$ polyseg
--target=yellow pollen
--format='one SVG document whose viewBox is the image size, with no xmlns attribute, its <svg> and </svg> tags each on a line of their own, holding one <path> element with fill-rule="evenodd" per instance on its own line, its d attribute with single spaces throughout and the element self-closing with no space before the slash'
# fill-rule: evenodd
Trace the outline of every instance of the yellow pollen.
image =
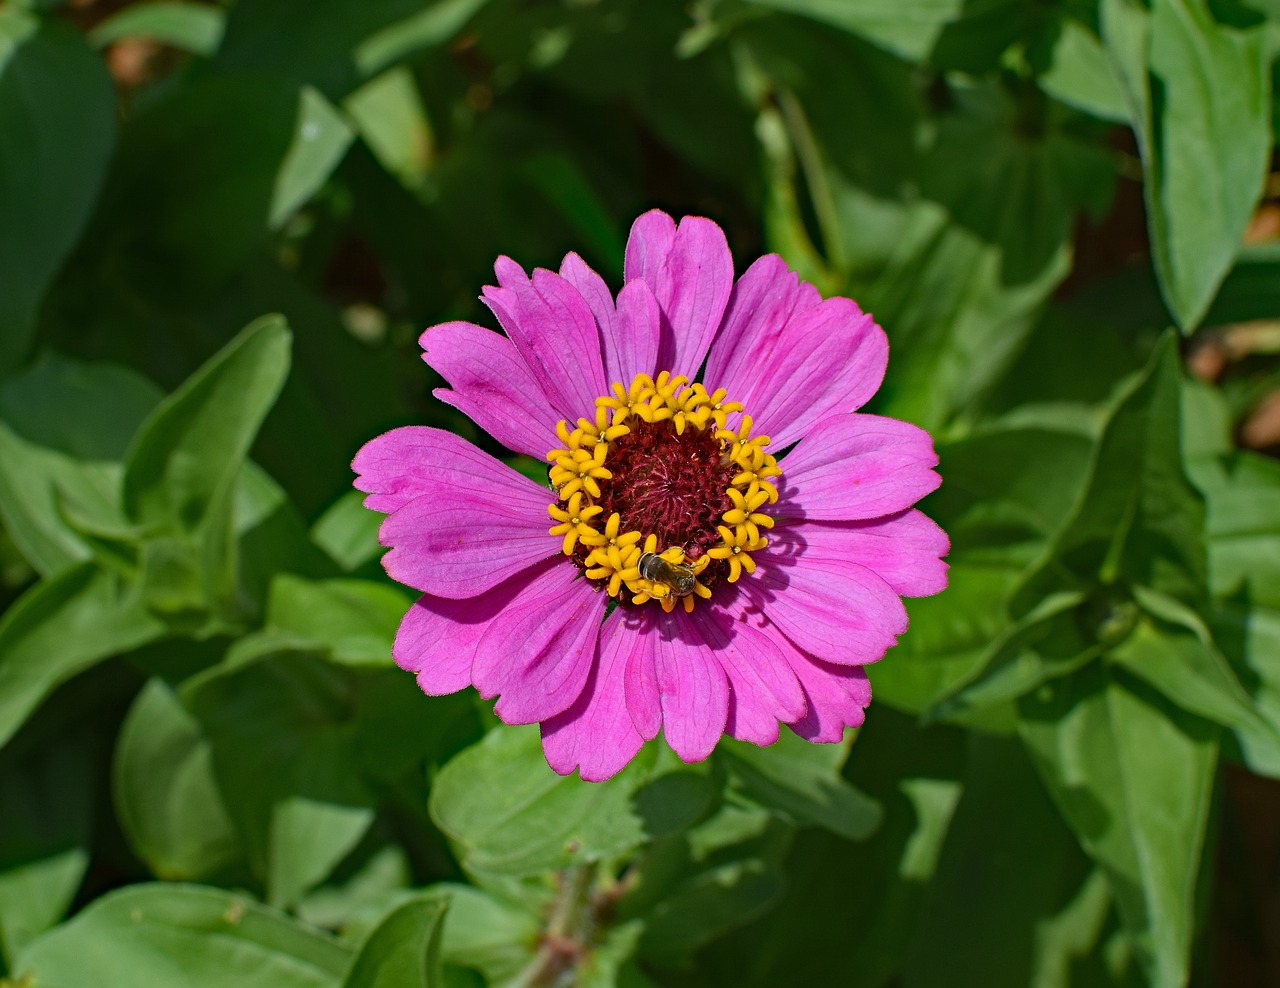
<svg viewBox="0 0 1280 988">
<path fill-rule="evenodd" d="M 774 457 L 763 451 L 770 438 L 752 435 L 752 418 L 743 414 L 736 430 L 727 428 L 728 415 L 743 412 L 743 405 L 728 400 L 724 388 L 709 392 L 702 383 L 690 383 L 685 376 L 663 371 L 654 378 L 641 373 L 627 386 L 614 381 L 609 393 L 596 399 L 593 418 L 579 417 L 574 428 L 564 419 L 554 429 L 561 446 L 548 452 L 549 478 L 558 499 L 548 507 L 551 535 L 561 537 L 561 550 L 580 564 L 586 577 L 612 596 L 637 605 L 656 600 L 668 614 L 679 604 L 690 614 L 698 600 L 711 599 L 716 580 L 734 582 L 757 567 L 750 554 L 768 546 L 760 531 L 772 528 L 775 520 L 762 509 L 778 501 L 778 488 L 769 480 L 783 475 Z M 692 560 L 682 545 L 658 546 L 658 537 L 632 526 L 616 510 L 604 517 L 602 484 L 615 479 L 607 461 L 616 442 L 632 433 L 631 419 L 650 425 L 667 422 L 678 437 L 690 429 L 708 433 L 719 443 L 721 464 L 736 467 L 724 493 L 730 506 L 721 516 L 721 523 L 699 540 Z M 657 556 L 642 565 L 642 557 Z"/>
</svg>

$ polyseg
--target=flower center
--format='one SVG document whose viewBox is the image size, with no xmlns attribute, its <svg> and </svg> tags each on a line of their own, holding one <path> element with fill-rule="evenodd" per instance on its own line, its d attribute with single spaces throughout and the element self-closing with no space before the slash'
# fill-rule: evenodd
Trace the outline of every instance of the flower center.
<svg viewBox="0 0 1280 988">
<path fill-rule="evenodd" d="M 581 417 L 574 429 L 563 419 L 555 429 L 563 445 L 547 454 L 557 499 L 547 510 L 555 523 L 549 534 L 562 537 L 562 550 L 594 581 L 622 603 L 638 605 L 655 599 L 670 613 L 678 599 L 691 612 L 698 597 L 707 598 L 721 579 L 731 583 L 756 569 L 750 554 L 768 545 L 760 530 L 773 527 L 773 519 L 761 509 L 777 500 L 778 492 L 771 479 L 782 475 L 774 457 L 763 451 L 770 438 L 751 434 L 752 419 L 744 415 L 736 432 L 727 428 L 727 415 L 743 410 L 739 403 L 727 401 L 723 389 L 709 394 L 703 386 L 663 372 L 655 379 L 640 373 L 628 388 L 614 382 L 611 394 L 597 398 L 594 421 Z"/>
</svg>

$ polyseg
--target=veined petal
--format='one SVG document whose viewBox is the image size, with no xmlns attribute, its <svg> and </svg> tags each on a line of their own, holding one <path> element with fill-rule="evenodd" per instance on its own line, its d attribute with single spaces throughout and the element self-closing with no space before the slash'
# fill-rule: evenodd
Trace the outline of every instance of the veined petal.
<svg viewBox="0 0 1280 988">
<path fill-rule="evenodd" d="M 357 455 L 352 467 L 360 474 L 354 486 L 369 493 L 365 503 L 375 510 L 392 512 L 380 528 L 379 541 L 392 549 L 383 558 L 384 569 L 397 581 L 431 595 L 454 598 L 469 597 L 488 590 L 536 562 L 560 552 L 558 543 L 547 535 L 546 507 L 549 499 L 545 489 L 453 434 L 427 427 L 403 427 L 372 440 Z"/>
<path fill-rule="evenodd" d="M 892 418 L 856 413 L 832 415 L 817 424 L 781 462 L 785 481 L 775 513 L 777 517 L 814 520 L 864 520 L 901 512 L 941 485 L 941 478 L 933 469 L 939 462 L 928 433 L 916 426 Z"/>
<path fill-rule="evenodd" d="M 841 741 L 846 727 L 860 727 L 864 718 L 864 709 L 871 702 L 871 687 L 863 667 L 823 662 L 799 648 L 784 636 L 780 635 L 760 606 L 751 603 L 747 595 L 741 595 L 728 606 L 738 622 L 775 636 L 774 641 L 780 655 L 797 678 L 805 696 L 806 708 L 802 716 L 789 722 L 790 728 L 800 737 L 816 743 L 836 743 Z"/>
<path fill-rule="evenodd" d="M 824 554 L 850 560 L 875 572 L 900 596 L 921 597 L 935 594 L 946 588 L 948 565 L 941 559 L 949 552 L 949 540 L 941 528 L 920 511 L 913 509 L 873 520 L 850 522 L 793 522 L 811 546 L 820 546 Z"/>
<path fill-rule="evenodd" d="M 662 727 L 662 710 L 656 668 L 656 655 L 659 637 L 658 623 L 649 609 L 645 608 L 639 613 L 625 615 L 625 627 L 632 631 L 632 645 L 626 657 L 624 672 L 624 694 L 628 713 L 638 733 L 646 740 L 656 737 Z"/>
<path fill-rule="evenodd" d="M 768 548 L 754 555 L 759 565 L 751 580 L 742 582 L 743 591 L 774 625 L 796 645 L 824 661 L 857 666 L 879 660 L 907 628 L 907 614 L 898 595 L 879 575 L 844 556 L 821 539 L 809 540 L 806 525 L 780 525 L 771 532 Z"/>
<path fill-rule="evenodd" d="M 777 741 L 780 721 L 791 722 L 805 716 L 806 701 L 795 674 L 787 664 L 777 644 L 783 635 L 761 630 L 739 618 L 738 597 L 733 595 L 724 610 L 714 607 L 697 608 L 690 614 L 678 614 L 677 619 L 700 637 L 725 672 L 731 689 L 725 732 L 738 739 L 767 746 Z"/>
<path fill-rule="evenodd" d="M 644 740 L 636 730 L 627 711 L 624 688 L 626 659 L 636 646 L 635 630 L 624 623 L 624 609 L 618 608 L 606 618 L 600 632 L 598 657 L 578 698 L 571 707 L 542 723 L 542 742 L 547 761 L 556 773 L 567 775 L 578 766 L 582 780 L 594 782 L 607 780 L 625 767 L 642 747 Z"/>
<path fill-rule="evenodd" d="M 804 436 L 818 421 L 837 413 L 853 411 L 875 395 L 883 379 L 888 361 L 888 341 L 882 329 L 850 299 L 832 298 L 796 312 L 813 297 L 797 288 L 789 291 L 789 280 L 780 292 L 770 294 L 760 283 L 747 284 L 745 274 L 731 301 L 725 327 L 713 347 L 707 373 L 709 383 L 728 389 L 750 412 L 758 430 L 772 437 L 774 448 L 784 448 Z M 749 311 L 754 304 L 762 311 Z"/>
<path fill-rule="evenodd" d="M 542 459 L 555 442 L 555 426 L 560 417 L 552 408 L 544 391 L 510 340 L 497 333 L 467 322 L 451 322 L 429 328 L 421 336 L 419 342 L 424 351 L 423 359 L 447 381 L 453 390 L 441 388 L 433 391 L 434 396 L 461 411 L 507 448 Z"/>
<path fill-rule="evenodd" d="M 594 398 L 607 392 L 601 350 L 600 336 L 593 313 L 574 286 L 553 272 L 538 268 L 531 280 L 517 263 L 503 256 L 494 264 L 500 287 L 486 286 L 481 297 L 494 313 L 558 415 L 571 421 L 594 406 Z"/>
<path fill-rule="evenodd" d="M 670 216 L 659 210 L 651 210 L 637 219 L 632 227 L 625 254 L 624 281 L 643 279 L 651 289 L 664 316 L 657 367 L 692 378 L 700 367 L 722 318 L 733 286 L 733 260 L 722 230 L 713 221 L 700 217 L 685 216 L 677 227 Z"/>
<path fill-rule="evenodd" d="M 539 722 L 565 710 L 581 695 L 594 660 L 606 599 L 568 563 L 549 568 L 531 593 L 522 593 L 507 606 L 501 621 L 493 621 L 477 646 L 472 675 L 477 689 L 485 699 L 501 694 L 494 711 L 508 724 Z"/>
<path fill-rule="evenodd" d="M 418 685 L 428 695 L 445 695 L 462 689 L 472 684 L 472 666 L 477 647 L 492 621 L 501 617 L 506 609 L 522 596 L 546 596 L 542 588 L 550 568 L 569 569 L 559 559 L 539 564 L 520 573 L 483 595 L 459 600 L 423 595 L 407 612 L 397 631 L 392 650 L 393 659 L 402 668 L 416 673 Z"/>
<path fill-rule="evenodd" d="M 843 740 L 845 728 L 862 726 L 865 716 L 865 708 L 871 703 L 871 686 L 863 667 L 825 663 L 792 647 L 783 653 L 802 684 L 808 703 L 805 715 L 789 725 L 798 736 L 816 743 L 837 743 Z"/>
<path fill-rule="evenodd" d="M 650 638 L 653 643 L 653 663 L 661 706 L 663 731 L 666 741 L 683 762 L 698 762 L 709 756 L 726 727 L 729 702 L 729 688 L 726 673 L 696 629 L 687 623 L 664 622 Z"/>
</svg>

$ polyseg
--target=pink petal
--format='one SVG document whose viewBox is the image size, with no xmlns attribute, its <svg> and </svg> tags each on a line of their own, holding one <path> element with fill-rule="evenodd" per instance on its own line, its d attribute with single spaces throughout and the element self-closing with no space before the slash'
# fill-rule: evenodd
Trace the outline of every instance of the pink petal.
<svg viewBox="0 0 1280 988">
<path fill-rule="evenodd" d="M 806 698 L 806 710 L 802 716 L 791 721 L 789 725 L 797 735 L 813 742 L 834 743 L 842 740 L 845 727 L 862 725 L 865 707 L 872 701 L 870 685 L 863 667 L 834 664 L 821 661 L 803 651 L 776 631 L 763 609 L 752 604 L 742 594 L 735 605 L 739 621 L 764 633 L 777 635 L 774 640 L 780 654 L 799 680 Z"/>
<path fill-rule="evenodd" d="M 621 382 L 627 387 L 639 373 L 655 375 L 660 334 L 660 310 L 647 284 L 639 280 L 631 282 L 618 294 L 617 307 L 603 279 L 576 254 L 570 253 L 563 260 L 560 273 L 583 296 L 596 319 L 602 343 L 606 378 L 610 382 Z"/>
<path fill-rule="evenodd" d="M 726 325 L 714 345 L 706 376 L 708 388 L 722 387 L 753 417 L 754 432 L 771 436 L 775 450 L 786 447 L 805 435 L 816 422 L 836 413 L 852 411 L 869 400 L 880 386 L 888 362 L 888 341 L 882 329 L 850 299 L 836 297 L 810 305 L 816 294 L 809 285 L 795 285 L 796 277 L 788 272 L 771 291 L 766 279 L 778 274 L 777 263 L 764 266 L 759 260 L 738 283 L 726 317 Z M 760 271 L 750 282 L 747 277 Z"/>
<path fill-rule="evenodd" d="M 821 659 L 845 665 L 858 665 L 877 661 L 907 628 L 907 614 L 898 595 L 879 575 L 840 554 L 839 548 L 828 543 L 819 534 L 810 539 L 812 525 L 779 525 L 770 533 L 768 548 L 753 555 L 759 569 L 738 584 L 770 622 L 799 647 Z"/>
<path fill-rule="evenodd" d="M 726 673 L 695 627 L 678 620 L 660 623 L 658 634 L 653 634 L 653 661 L 661 704 L 663 731 L 666 741 L 683 762 L 703 761 L 712 751 L 726 727 L 729 701 L 729 689 Z"/>
<path fill-rule="evenodd" d="M 431 595 L 456 598 L 473 596 L 493 587 L 536 562 L 561 552 L 559 540 L 547 534 L 550 492 L 455 435 L 428 427 L 403 427 L 372 440 L 357 455 L 352 467 L 359 473 L 355 487 L 371 492 L 365 503 L 374 510 L 393 511 L 380 527 L 379 541 L 392 549 L 383 558 L 383 566 L 395 580 Z"/>
<path fill-rule="evenodd" d="M 932 469 L 939 463 L 928 433 L 914 425 L 891 418 L 856 413 L 832 415 L 815 425 L 798 445 L 781 460 L 784 485 L 774 516 L 812 520 L 862 520 L 880 517 L 906 509 L 942 484 L 940 476 Z"/>
<path fill-rule="evenodd" d="M 566 564 L 553 560 L 524 571 L 487 593 L 477 597 L 454 600 L 424 594 L 407 612 L 397 631 L 392 650 L 393 659 L 402 668 L 416 673 L 419 686 L 429 695 L 443 695 L 455 692 L 472 684 L 472 665 L 477 646 L 493 621 L 520 595 L 541 595 L 541 587 L 550 567 L 566 568 Z"/>
<path fill-rule="evenodd" d="M 550 568 L 532 593 L 522 593 L 505 608 L 501 620 L 493 621 L 478 645 L 472 670 L 473 683 L 484 698 L 501 694 L 494 711 L 509 724 L 538 722 L 566 710 L 581 694 L 594 660 L 606 598 L 568 562 Z"/>
<path fill-rule="evenodd" d="M 827 664 L 794 649 L 785 654 L 803 686 L 809 704 L 805 716 L 788 725 L 797 735 L 812 742 L 837 743 L 841 741 L 846 727 L 862 726 L 866 708 L 871 700 L 871 687 L 863 667 Z"/>
<path fill-rule="evenodd" d="M 504 255 L 494 264 L 500 287 L 485 286 L 481 297 L 494 313 L 558 415 L 573 422 L 578 416 L 590 416 L 594 411 L 594 399 L 606 392 L 599 331 L 591 310 L 573 285 L 553 272 L 538 268 L 530 280 L 520 266 Z"/>
<path fill-rule="evenodd" d="M 624 266 L 624 281 L 643 279 L 651 289 L 663 314 L 663 333 L 656 367 L 693 377 L 701 365 L 722 318 L 733 286 L 733 261 L 723 232 L 713 221 L 700 217 L 684 217 L 677 228 L 670 216 L 658 210 L 650 210 L 634 222 L 627 245 Z"/>
<path fill-rule="evenodd" d="M 626 627 L 632 631 L 632 644 L 630 653 L 626 657 L 624 673 L 624 688 L 627 710 L 638 733 L 646 740 L 656 737 L 662 726 L 662 712 L 656 665 L 656 655 L 659 642 L 659 630 L 649 608 L 642 608 L 640 612 L 626 615 Z"/>
<path fill-rule="evenodd" d="M 636 730 L 627 711 L 624 688 L 626 659 L 635 646 L 634 631 L 623 623 L 624 608 L 617 608 L 604 622 L 600 635 L 599 656 L 578 699 L 567 710 L 542 723 L 542 743 L 548 763 L 559 774 L 568 775 L 578 766 L 583 781 L 605 781 L 625 767 L 642 747 L 644 740 Z"/>
<path fill-rule="evenodd" d="M 655 375 L 657 371 L 659 346 L 661 335 L 661 311 L 654 296 L 645 280 L 635 280 L 623 287 L 618 297 L 615 339 L 606 342 L 606 349 L 613 353 L 617 374 L 610 378 L 628 386 L 639 373 Z"/>
<path fill-rule="evenodd" d="M 421 336 L 419 342 L 424 351 L 423 359 L 447 381 L 454 390 L 438 388 L 432 393 L 442 401 L 460 410 L 507 448 L 542 459 L 557 444 L 554 429 L 561 416 L 553 410 L 540 386 L 510 340 L 497 333 L 467 322 L 451 322 L 429 328 Z"/>
<path fill-rule="evenodd" d="M 726 734 L 761 746 L 777 742 L 779 721 L 792 722 L 805 715 L 806 701 L 795 674 L 787 664 L 776 643 L 782 636 L 776 632 L 764 632 L 739 618 L 735 597 L 725 609 L 699 605 L 691 615 L 678 614 L 677 619 L 699 635 L 723 669 L 729 681 L 730 692 Z"/>
<path fill-rule="evenodd" d="M 820 523 L 804 521 L 801 531 L 812 546 L 820 543 L 827 554 L 852 561 L 874 571 L 900 596 L 921 597 L 935 594 L 946 588 L 948 565 L 940 559 L 949 552 L 949 540 L 941 528 L 923 513 L 913 509 L 870 521 Z"/>
</svg>

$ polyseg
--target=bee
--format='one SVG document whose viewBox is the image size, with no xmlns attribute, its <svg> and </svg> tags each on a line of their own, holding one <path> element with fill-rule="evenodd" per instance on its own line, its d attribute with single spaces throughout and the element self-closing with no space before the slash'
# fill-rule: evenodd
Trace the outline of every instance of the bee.
<svg viewBox="0 0 1280 988">
<path fill-rule="evenodd" d="M 688 565 L 672 563 L 653 552 L 643 552 L 638 560 L 637 567 L 642 577 L 652 582 L 664 585 L 669 588 L 674 596 L 681 598 L 686 597 L 694 592 L 696 577 L 693 569 Z"/>
</svg>

